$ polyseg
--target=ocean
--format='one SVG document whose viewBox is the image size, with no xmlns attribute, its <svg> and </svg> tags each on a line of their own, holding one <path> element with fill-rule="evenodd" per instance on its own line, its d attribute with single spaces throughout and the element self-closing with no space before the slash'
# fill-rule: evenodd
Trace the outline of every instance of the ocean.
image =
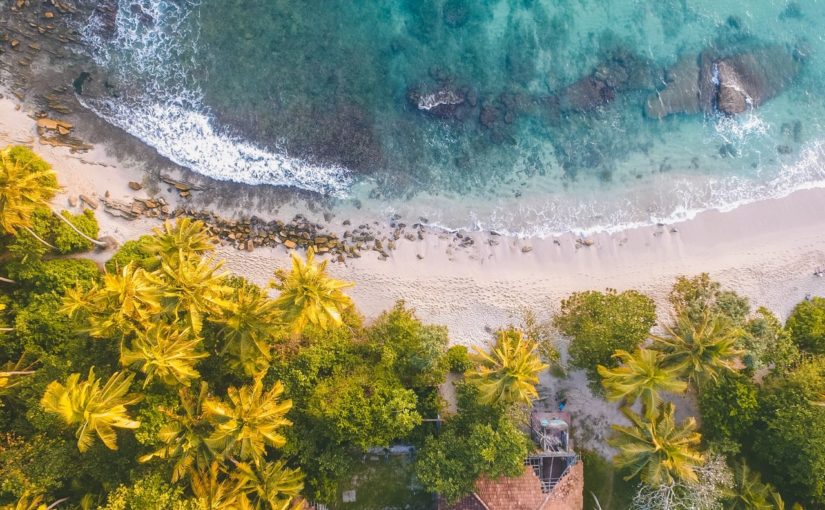
<svg viewBox="0 0 825 510">
<path fill-rule="evenodd" d="M 106 0 L 82 29 L 86 50 L 99 67 L 105 86 L 78 96 L 87 108 L 147 143 L 174 162 L 211 178 L 254 185 L 269 184 L 311 191 L 332 198 L 336 208 L 382 218 L 395 214 L 451 229 L 490 230 L 521 236 L 616 231 L 633 226 L 686 219 L 705 209 L 729 209 L 748 202 L 786 195 L 797 189 L 825 186 L 825 99 L 819 95 L 825 82 L 825 1 L 724 0 Z"/>
</svg>

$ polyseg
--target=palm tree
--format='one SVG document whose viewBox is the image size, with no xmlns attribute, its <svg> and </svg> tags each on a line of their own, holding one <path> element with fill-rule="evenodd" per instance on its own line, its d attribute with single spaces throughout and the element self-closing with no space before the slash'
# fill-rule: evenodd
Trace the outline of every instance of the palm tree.
<svg viewBox="0 0 825 510">
<path fill-rule="evenodd" d="M 262 376 L 257 376 L 251 386 L 244 386 L 240 388 L 230 387 L 227 391 L 228 403 L 213 398 L 205 400 L 204 409 L 207 419 L 214 424 L 215 430 L 205 442 L 213 450 L 241 460 L 251 459 L 256 463 L 260 463 L 264 456 L 266 444 L 278 448 L 282 447 L 286 441 L 279 429 L 293 424 L 285 416 L 292 406 L 292 400 L 279 400 L 285 388 L 278 380 L 269 391 L 264 394 Z"/>
<path fill-rule="evenodd" d="M 744 333 L 738 328 L 731 327 L 725 319 L 717 315 L 705 314 L 697 324 L 687 314 L 683 313 L 677 317 L 674 327 L 664 326 L 668 336 L 652 336 L 654 343 L 652 347 L 665 353 L 665 361 L 670 364 L 683 367 L 687 378 L 699 384 L 707 380 L 716 380 L 724 370 L 736 371 L 736 361 L 744 352 L 738 348 L 737 343 Z"/>
<path fill-rule="evenodd" d="M 271 347 L 276 338 L 283 330 L 280 319 L 280 310 L 275 302 L 269 299 L 256 287 L 243 285 L 228 302 L 215 322 L 223 326 L 220 335 L 225 343 L 223 353 L 229 352 L 233 359 L 232 366 L 242 368 L 247 375 L 255 375 L 266 369 L 271 359 Z"/>
<path fill-rule="evenodd" d="M 212 462 L 210 466 L 206 469 L 193 471 L 191 477 L 191 485 L 192 491 L 200 504 L 199 508 L 203 510 L 243 510 L 241 504 L 238 500 L 239 493 L 236 488 L 236 484 L 232 484 L 227 480 L 221 480 L 219 466 L 218 462 Z"/>
<path fill-rule="evenodd" d="M 224 285 L 225 275 L 218 272 L 223 263 L 214 264 L 212 260 L 199 257 L 195 255 L 178 254 L 161 261 L 161 268 L 152 275 L 164 290 L 164 310 L 172 315 L 177 319 L 184 313 L 194 334 L 200 334 L 203 323 L 203 313 L 217 313 L 224 296 L 229 293 L 229 289 Z"/>
<path fill-rule="evenodd" d="M 314 248 L 309 248 L 304 262 L 295 252 L 291 253 L 292 269 L 289 273 L 279 268 L 274 274 L 275 278 L 269 285 L 281 292 L 275 301 L 283 314 L 282 318 L 295 334 L 300 333 L 309 323 L 326 330 L 332 327 L 340 327 L 343 323 L 342 314 L 353 305 L 352 301 L 341 289 L 351 287 L 354 283 L 337 280 L 330 277 L 326 274 L 327 260 L 316 264 L 314 260 Z"/>
<path fill-rule="evenodd" d="M 620 349 L 613 355 L 623 363 L 619 367 L 612 369 L 601 366 L 597 367 L 602 380 L 602 384 L 606 391 L 608 400 L 614 401 L 623 400 L 629 405 L 638 399 L 641 399 L 646 415 L 650 415 L 655 412 L 658 405 L 661 401 L 660 392 L 682 393 L 687 389 L 687 383 L 679 378 L 682 371 L 679 367 L 669 366 L 663 363 L 663 355 L 655 350 L 639 348 L 632 354 Z"/>
<path fill-rule="evenodd" d="M 121 362 L 123 366 L 137 365 L 140 371 L 146 374 L 145 387 L 154 377 L 158 377 L 163 383 L 171 386 L 180 385 L 188 386 L 191 381 L 200 377 L 194 366 L 199 360 L 209 356 L 208 354 L 197 351 L 201 341 L 197 336 L 191 334 L 188 328 L 182 330 L 170 325 L 162 324 L 157 324 L 144 331 L 138 331 L 135 338 L 131 344 L 131 348 L 121 346 Z"/>
<path fill-rule="evenodd" d="M 675 420 L 675 406 L 671 403 L 660 405 L 656 413 L 647 422 L 625 407 L 621 410 L 632 423 L 632 427 L 613 425 L 615 434 L 608 443 L 620 450 L 614 460 L 617 467 L 629 469 L 629 475 L 624 479 L 629 480 L 638 475 L 644 483 L 654 486 L 672 483 L 677 480 L 695 483 L 698 479 L 695 469 L 704 462 L 703 456 L 696 450 L 702 437 L 696 431 L 696 423 L 694 418 L 689 418 L 679 426 Z"/>
<path fill-rule="evenodd" d="M 130 264 L 123 267 L 118 274 L 105 274 L 101 283 L 87 291 L 79 288 L 68 290 L 63 303 L 62 312 L 74 318 L 88 318 L 90 325 L 89 332 L 92 337 L 107 338 L 119 333 L 125 334 L 134 329 L 140 329 L 152 323 L 161 311 L 162 286 L 159 281 L 143 269 L 135 268 Z"/>
<path fill-rule="evenodd" d="M 67 500 L 69 498 L 63 498 L 56 501 L 47 506 L 43 501 L 43 496 L 32 496 L 24 494 L 13 504 L 1 506 L 0 510 L 50 510 L 57 507 L 61 503 Z"/>
<path fill-rule="evenodd" d="M 245 499 L 251 496 L 251 509 L 260 510 L 288 510 L 293 499 L 299 496 L 303 486 L 303 475 L 299 470 L 286 467 L 283 461 L 271 462 L 265 461 L 259 465 L 252 465 L 240 462 L 235 464 L 233 475 L 237 489 Z"/>
<path fill-rule="evenodd" d="M 158 438 L 164 443 L 163 447 L 154 452 L 141 456 L 138 460 L 142 463 L 148 462 L 154 459 L 174 459 L 172 475 L 172 483 L 177 482 L 186 476 L 204 472 L 215 462 L 219 455 L 207 445 L 206 440 L 212 428 L 204 413 L 204 404 L 208 397 L 208 385 L 202 381 L 196 394 L 190 388 L 184 387 L 179 390 L 180 406 L 182 414 L 172 413 L 164 409 L 160 409 L 170 420 L 167 424 L 163 425 L 158 434 Z"/>
<path fill-rule="evenodd" d="M 496 342 L 489 354 L 476 346 L 475 360 L 478 365 L 466 373 L 468 381 L 479 387 L 481 401 L 490 404 L 501 402 L 511 403 L 529 404 L 539 396 L 535 387 L 539 381 L 538 374 L 549 367 L 540 360 L 537 343 L 526 338 L 520 330 L 508 329 L 497 332 Z"/>
<path fill-rule="evenodd" d="M 727 500 L 726 510 L 775 510 L 779 504 L 784 505 L 779 495 L 773 490 L 771 486 L 762 482 L 760 473 L 751 471 L 743 459 L 735 468 L 734 477 L 735 484 L 729 492 Z"/>
<path fill-rule="evenodd" d="M 23 356 L 16 363 L 8 362 L 0 370 L 0 395 L 2 395 L 12 388 L 20 385 L 23 381 L 24 377 L 33 374 L 32 365 L 25 365 Z"/>
<path fill-rule="evenodd" d="M 186 218 L 178 218 L 174 224 L 169 220 L 165 221 L 163 227 L 153 229 L 154 235 L 147 239 L 144 245 L 146 251 L 160 258 L 176 262 L 181 254 L 185 256 L 205 254 L 214 250 L 214 237 L 210 235 L 203 221 Z"/>
<path fill-rule="evenodd" d="M 0 153 L 0 228 L 8 234 L 14 234 L 18 228 L 22 228 L 49 247 L 54 248 L 30 230 L 32 213 L 39 207 L 45 207 L 87 241 L 106 248 L 107 244 L 92 238 L 81 231 L 62 215 L 52 211 L 49 202 L 59 190 L 55 173 L 48 164 L 27 147 L 16 146 L 3 149 Z"/>
<path fill-rule="evenodd" d="M 50 412 L 59 414 L 65 423 L 69 425 L 79 424 L 76 433 L 78 447 L 81 452 L 85 452 L 94 442 L 93 434 L 97 434 L 106 447 L 113 450 L 117 449 L 115 428 L 136 429 L 141 423 L 128 418 L 126 406 L 137 403 L 142 397 L 128 393 L 134 375 L 116 371 L 102 387 L 92 367 L 89 371 L 88 379 L 80 382 L 80 373 L 70 375 L 65 386 L 56 380 L 49 384 L 41 401 L 43 408 Z"/>
</svg>

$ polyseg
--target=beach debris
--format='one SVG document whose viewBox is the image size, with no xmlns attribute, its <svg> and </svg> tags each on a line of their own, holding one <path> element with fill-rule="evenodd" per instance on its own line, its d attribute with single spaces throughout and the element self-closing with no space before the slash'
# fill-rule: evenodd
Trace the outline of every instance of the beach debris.
<svg viewBox="0 0 825 510">
<path fill-rule="evenodd" d="M 159 177 L 162 181 L 170 185 L 175 188 L 175 189 L 181 197 L 186 198 L 190 197 L 192 191 L 200 191 L 204 189 L 204 188 L 193 184 L 182 181 L 179 181 L 171 177 L 162 175 Z"/>
<path fill-rule="evenodd" d="M 70 207 L 76 207 L 78 203 L 78 201 L 77 197 L 73 196 L 69 196 L 71 197 L 68 197 L 68 203 Z"/>
<path fill-rule="evenodd" d="M 131 190 L 135 191 L 139 191 L 143 188 L 142 184 L 139 183 L 135 181 L 130 181 L 128 182 L 128 186 Z"/>
<path fill-rule="evenodd" d="M 576 241 L 576 247 L 589 247 L 594 245 L 595 243 L 596 242 L 590 239 L 581 238 L 577 238 Z"/>
<path fill-rule="evenodd" d="M 532 251 L 533 251 L 533 247 L 528 245 L 522 247 L 521 250 L 522 253 L 528 253 Z"/>
</svg>

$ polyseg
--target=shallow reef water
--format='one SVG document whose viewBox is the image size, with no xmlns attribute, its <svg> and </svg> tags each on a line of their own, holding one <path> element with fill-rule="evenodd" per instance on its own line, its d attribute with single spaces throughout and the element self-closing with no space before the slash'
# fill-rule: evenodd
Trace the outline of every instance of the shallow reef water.
<svg viewBox="0 0 825 510">
<path fill-rule="evenodd" d="M 744 202 L 782 195 L 800 188 L 825 185 L 825 104 L 818 84 L 825 82 L 824 3 L 755 0 L 745 3 L 729 0 L 282 0 L 108 0 L 117 4 L 117 17 L 109 25 L 93 16 L 84 31 L 90 52 L 119 93 L 83 96 L 84 103 L 104 118 L 134 134 L 176 162 L 215 178 L 253 184 L 288 185 L 337 196 L 342 210 L 356 204 L 376 215 L 400 213 L 452 228 L 484 228 L 524 235 L 617 229 L 638 224 L 684 218 L 707 208 L 728 208 Z"/>
</svg>

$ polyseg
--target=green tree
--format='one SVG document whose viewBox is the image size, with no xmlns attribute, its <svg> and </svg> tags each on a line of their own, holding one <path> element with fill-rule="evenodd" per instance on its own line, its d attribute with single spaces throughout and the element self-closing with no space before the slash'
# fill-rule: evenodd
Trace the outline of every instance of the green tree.
<svg viewBox="0 0 825 510">
<path fill-rule="evenodd" d="M 524 461 L 533 446 L 530 440 L 499 406 L 489 406 L 478 402 L 478 389 L 469 385 L 461 385 L 458 389 L 458 401 L 459 413 L 446 421 L 439 435 L 428 437 L 417 455 L 415 468 L 417 476 L 428 491 L 438 494 L 450 502 L 454 502 L 473 491 L 477 480 L 482 477 L 494 479 L 504 476 L 515 477 L 524 473 Z"/>
<path fill-rule="evenodd" d="M 611 288 L 604 292 L 591 291 L 575 293 L 561 303 L 561 312 L 554 318 L 554 324 L 562 334 L 571 338 L 569 350 L 571 366 L 586 370 L 591 383 L 599 380 L 597 368 L 600 365 L 613 369 L 619 362 L 612 356 L 616 350 L 632 351 L 646 339 L 656 320 L 656 311 L 654 302 L 648 297 L 634 290 L 619 293 Z"/>
<path fill-rule="evenodd" d="M 489 354 L 477 347 L 475 357 L 476 367 L 466 373 L 467 380 L 479 388 L 481 401 L 492 404 L 501 402 L 511 404 L 524 404 L 529 405 L 539 396 L 535 387 L 539 381 L 539 374 L 549 366 L 542 363 L 537 352 L 538 348 L 537 344 L 525 338 L 520 330 L 508 329 L 497 332 L 495 343 Z"/>
<path fill-rule="evenodd" d="M 307 252 L 306 261 L 302 260 L 295 252 L 291 253 L 292 267 L 290 273 L 278 268 L 274 274 L 275 278 L 269 285 L 281 293 L 275 301 L 283 313 L 283 319 L 294 333 L 301 333 L 309 323 L 323 329 L 341 326 L 342 322 L 342 314 L 353 306 L 352 301 L 342 290 L 354 284 L 334 279 L 328 276 L 326 270 L 328 261 L 314 263 L 314 251 L 311 247 Z"/>
<path fill-rule="evenodd" d="M 609 369 L 603 366 L 598 367 L 607 398 L 613 401 L 623 400 L 627 404 L 631 404 L 639 398 L 642 402 L 645 413 L 648 417 L 655 413 L 661 401 L 660 392 L 683 393 L 687 388 L 687 383 L 680 379 L 682 370 L 676 366 L 669 366 L 665 364 L 662 354 L 654 350 L 639 348 L 632 354 L 619 349 L 614 356 L 621 361 L 621 365 L 614 369 Z"/>
<path fill-rule="evenodd" d="M 654 348 L 665 353 L 665 360 L 673 365 L 682 367 L 688 379 L 698 384 L 717 379 L 725 371 L 736 371 L 736 362 L 744 352 L 736 346 L 743 335 L 742 329 L 732 327 L 724 317 L 717 315 L 705 315 L 697 322 L 684 313 L 677 317 L 674 326 L 664 326 L 666 336 L 652 335 Z"/>
<path fill-rule="evenodd" d="M 130 485 L 121 485 L 107 494 L 106 505 L 97 508 L 99 510 L 203 510 L 196 500 L 187 497 L 183 487 L 171 485 L 164 480 L 159 473 L 151 473 L 138 479 Z"/>
<path fill-rule="evenodd" d="M 742 346 L 746 353 L 744 359 L 745 365 L 752 370 L 771 365 L 777 371 L 787 370 L 798 362 L 800 357 L 799 349 L 792 339 L 790 334 L 775 315 L 764 307 L 760 307 L 756 312 L 755 316 L 748 320 L 745 326 L 746 334 L 742 340 Z"/>
<path fill-rule="evenodd" d="M 798 502 L 814 508 L 825 506 L 825 407 L 812 404 L 818 394 L 825 392 L 825 360 L 820 358 L 803 363 L 792 371 L 773 375 L 765 381 L 759 395 L 760 408 L 753 426 L 747 433 L 752 440 L 747 452 L 754 465 L 758 465 L 762 474 L 786 496 L 791 496 Z"/>
<path fill-rule="evenodd" d="M 413 310 L 406 308 L 403 301 L 397 303 L 390 311 L 382 313 L 369 329 L 368 334 L 376 349 L 380 351 L 385 365 L 389 366 L 405 386 L 411 388 L 432 387 L 442 383 L 446 378 L 447 368 L 445 356 L 449 341 L 446 327 L 426 325 L 416 318 Z"/>
<path fill-rule="evenodd" d="M 352 444 L 363 450 L 377 446 L 388 446 L 395 440 L 405 437 L 420 423 L 422 418 L 416 409 L 417 398 L 415 392 L 404 388 L 393 376 L 371 373 L 365 368 L 353 373 L 342 374 L 319 383 L 308 403 L 307 412 L 320 423 L 328 436 L 341 444 Z"/>
<path fill-rule="evenodd" d="M 80 382 L 80 374 L 75 373 L 69 376 L 65 386 L 56 380 L 49 384 L 40 403 L 45 410 L 59 415 L 67 425 L 79 425 L 76 433 L 78 449 L 82 452 L 87 451 L 94 441 L 93 434 L 97 434 L 106 447 L 113 450 L 117 449 L 115 428 L 135 429 L 139 427 L 140 423 L 129 418 L 126 407 L 139 401 L 141 396 L 128 394 L 134 375 L 118 372 L 114 373 L 102 387 L 92 368 L 86 380 Z"/>
<path fill-rule="evenodd" d="M 282 429 L 293 424 L 285 416 L 292 406 L 292 401 L 280 399 L 285 389 L 279 380 L 265 393 L 261 377 L 256 377 L 252 385 L 227 388 L 227 401 L 211 398 L 207 398 L 203 405 L 205 415 L 210 422 L 214 424 L 214 431 L 206 440 L 206 445 L 213 450 L 240 460 L 252 460 L 257 464 L 263 461 L 266 445 L 278 448 L 282 447 L 286 442 Z"/>
<path fill-rule="evenodd" d="M 187 385 L 201 376 L 194 367 L 198 361 L 209 355 L 199 351 L 200 338 L 192 334 L 188 328 L 182 329 L 161 323 L 151 326 L 146 331 L 137 331 L 135 337 L 131 342 L 131 347 L 121 346 L 120 363 L 125 367 L 135 366 L 140 372 L 146 374 L 145 387 L 156 377 L 163 383 L 171 386 L 180 385 Z"/>
<path fill-rule="evenodd" d="M 614 435 L 608 442 L 620 451 L 614 460 L 617 467 L 628 470 L 627 480 L 639 476 L 645 484 L 656 486 L 671 483 L 677 480 L 692 482 L 699 481 L 695 469 L 704 463 L 704 458 L 697 450 L 702 436 L 696 430 L 696 421 L 690 417 L 681 424 L 676 424 L 674 404 L 670 403 L 661 405 L 657 413 L 648 420 L 642 419 L 627 408 L 623 409 L 624 414 L 632 422 L 632 426 L 613 425 Z"/>
<path fill-rule="evenodd" d="M 227 306 L 224 297 L 230 293 L 230 289 L 225 285 L 225 274 L 219 273 L 222 263 L 215 263 L 211 260 L 182 252 L 162 260 L 160 268 L 149 275 L 156 287 L 163 289 L 163 297 L 162 302 L 164 311 L 176 320 L 186 319 L 194 334 L 199 335 L 202 329 L 204 315 L 219 313 L 221 306 Z"/>
<path fill-rule="evenodd" d="M 714 449 L 723 453 L 740 453 L 742 444 L 750 433 L 759 410 L 757 386 L 747 377 L 740 374 L 730 372 L 703 386 L 699 394 L 699 407 L 702 419 L 702 428 L 704 439 L 713 443 Z"/>
<path fill-rule="evenodd" d="M 825 354 L 825 298 L 819 297 L 813 297 L 812 299 L 803 301 L 796 305 L 785 323 L 793 341 L 801 350 L 816 354 Z"/>
</svg>

